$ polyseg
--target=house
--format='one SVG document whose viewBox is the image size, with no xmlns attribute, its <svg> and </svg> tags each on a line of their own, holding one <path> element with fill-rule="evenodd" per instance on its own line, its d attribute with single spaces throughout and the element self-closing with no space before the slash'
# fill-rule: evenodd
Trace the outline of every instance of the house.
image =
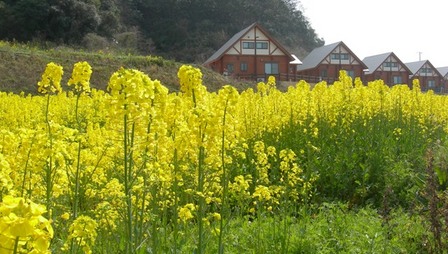
<svg viewBox="0 0 448 254">
<path fill-rule="evenodd" d="M 437 69 L 442 76 L 442 85 L 443 91 L 440 91 L 446 93 L 448 92 L 448 66 L 445 67 L 438 67 Z"/>
<path fill-rule="evenodd" d="M 353 78 L 358 77 L 362 77 L 364 69 L 367 69 L 367 67 L 342 41 L 316 48 L 302 60 L 303 64 L 297 67 L 297 73 L 299 78 L 311 83 L 315 83 L 322 80 L 332 83 L 339 78 L 339 70 L 345 70 L 349 76 Z"/>
<path fill-rule="evenodd" d="M 231 38 L 208 59 L 205 61 L 204 65 L 224 75 L 228 75 L 237 78 L 261 81 L 266 80 L 267 76 L 275 76 L 280 80 L 289 80 L 294 73 L 296 64 L 300 64 L 300 60 L 292 55 L 262 27 L 258 23 L 254 23 L 237 33 Z"/>
<path fill-rule="evenodd" d="M 423 60 L 414 62 L 405 63 L 407 67 L 411 70 L 411 74 L 409 79 L 412 84 L 412 80 L 417 79 L 419 80 L 421 89 L 423 91 L 432 90 L 435 92 L 444 92 L 442 83 L 443 79 L 442 74 L 431 64 L 429 60 Z"/>
<path fill-rule="evenodd" d="M 366 57 L 361 61 L 369 68 L 365 70 L 364 75 L 363 81 L 367 82 L 376 80 L 381 79 L 390 86 L 397 84 L 409 84 L 409 77 L 411 73 L 410 69 L 392 52 L 387 52 L 389 53 L 385 53 Z"/>
</svg>

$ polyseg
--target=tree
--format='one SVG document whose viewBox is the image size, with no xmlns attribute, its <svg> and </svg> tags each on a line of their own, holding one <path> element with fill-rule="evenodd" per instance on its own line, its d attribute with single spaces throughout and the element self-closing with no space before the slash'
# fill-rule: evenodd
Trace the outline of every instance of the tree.
<svg viewBox="0 0 448 254">
<path fill-rule="evenodd" d="M 47 25 L 48 23 L 47 34 L 49 40 L 56 41 L 60 41 L 66 43 L 79 43 L 87 33 L 96 32 L 97 29 L 100 23 L 100 17 L 97 8 L 94 4 L 75 0 L 68 0 L 64 1 L 54 1 L 54 5 L 51 5 Z"/>
<path fill-rule="evenodd" d="M 118 8 L 118 4 L 116 0 L 101 0 L 98 10 L 99 8 L 100 23 L 98 27 L 97 32 L 99 35 L 104 36 L 110 38 L 116 33 L 120 30 L 120 9 Z"/>
<path fill-rule="evenodd" d="M 35 0 L 21 0 L 17 1 L 2 1 L 0 11 L 1 15 L 0 22 L 2 29 L 1 36 L 10 39 L 15 39 L 21 41 L 28 41 L 39 35 L 45 28 L 45 22 L 48 12 L 49 7 L 47 1 Z"/>
</svg>

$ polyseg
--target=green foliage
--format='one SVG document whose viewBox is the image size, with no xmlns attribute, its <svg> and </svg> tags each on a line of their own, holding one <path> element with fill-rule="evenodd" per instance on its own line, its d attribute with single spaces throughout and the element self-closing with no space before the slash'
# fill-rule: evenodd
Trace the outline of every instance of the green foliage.
<svg viewBox="0 0 448 254">
<path fill-rule="evenodd" d="M 47 24 L 43 24 L 47 30 L 46 36 L 42 39 L 60 42 L 78 44 L 87 33 L 96 32 L 101 22 L 101 18 L 95 5 L 87 3 L 83 1 L 69 0 L 71 1 L 65 1 L 59 2 L 52 6 L 49 17 L 49 21 Z"/>
<path fill-rule="evenodd" d="M 18 40 L 24 42 L 33 40 L 50 41 L 61 43 L 75 44 L 80 42 L 86 33 L 97 32 L 103 35 L 112 34 L 112 32 L 117 30 L 118 24 L 117 8 L 103 8 L 103 4 L 99 0 L 95 1 L 72 0 L 64 1 L 44 0 L 21 0 L 19 1 L 8 1 L 2 2 L 1 9 L 0 24 L 2 24 L 2 30 L 0 33 L 0 39 Z"/>
<path fill-rule="evenodd" d="M 425 242 L 430 239 L 424 225 L 423 217 L 409 214 L 399 209 L 392 212 L 390 224 L 386 225 L 375 209 L 367 207 L 359 210 L 349 210 L 346 205 L 339 203 L 326 203 L 316 210 L 301 209 L 296 217 L 268 216 L 259 217 L 255 220 L 251 220 L 247 217 L 238 217 L 228 221 L 228 231 L 225 237 L 225 253 L 339 253 L 428 253 Z M 206 236 L 207 245 L 206 253 L 217 253 L 217 247 L 214 243 L 217 237 L 212 234 Z M 187 237 L 182 241 L 183 253 L 191 253 L 194 239 Z M 185 227 L 185 235 L 196 235 L 195 227 Z M 160 249 L 168 251 L 169 245 Z M 168 236 L 168 240 L 173 239 Z"/>
<path fill-rule="evenodd" d="M 45 30 L 41 25 L 46 23 L 46 19 L 49 13 L 49 6 L 47 1 L 33 0 L 20 0 L 15 2 L 9 1 L 5 1 L 0 4 L 0 24 L 2 28 L 0 31 L 0 38 L 16 39 L 24 41 L 29 40 L 37 36 Z"/>
<path fill-rule="evenodd" d="M 299 222 L 299 229 L 291 242 L 295 243 L 295 253 L 411 253 L 421 253 L 424 249 L 423 243 L 426 236 L 421 217 L 413 216 L 399 210 L 393 211 L 391 226 L 386 226 L 383 220 L 374 209 L 367 207 L 356 211 L 348 210 L 346 206 L 338 203 L 324 203 L 315 214 L 306 216 L 306 214 Z"/>
<path fill-rule="evenodd" d="M 447 158 L 448 152 L 448 143 L 446 140 L 443 144 L 439 141 L 435 143 L 434 152 L 434 168 L 435 174 L 437 178 L 440 190 L 444 191 L 448 189 L 448 156 Z"/>
<path fill-rule="evenodd" d="M 385 193 L 389 193 L 388 200 L 393 206 L 397 205 L 407 207 L 413 203 L 416 191 L 420 190 L 424 184 L 424 156 L 427 148 L 431 145 L 430 141 L 445 137 L 437 127 L 431 133 L 423 131 L 425 127 L 421 125 L 414 119 L 407 121 L 400 119 L 388 120 L 384 112 L 378 112 L 377 116 L 367 119 L 357 118 L 350 122 L 349 133 L 339 126 L 346 124 L 343 119 L 345 113 L 341 112 L 340 117 L 335 125 L 331 125 L 324 119 L 306 119 L 302 124 L 293 124 L 284 126 L 280 133 L 265 133 L 263 139 L 265 143 L 277 146 L 278 149 L 291 148 L 296 154 L 300 154 L 299 163 L 309 175 L 314 173 L 320 175 L 316 183 L 319 194 L 318 199 L 327 200 L 340 200 L 355 205 L 373 204 L 378 207 L 383 203 Z M 320 131 L 314 138 L 312 131 L 307 128 L 313 126 Z M 404 131 L 397 136 L 397 128 L 410 131 Z M 441 180 L 443 175 L 440 170 Z"/>
</svg>

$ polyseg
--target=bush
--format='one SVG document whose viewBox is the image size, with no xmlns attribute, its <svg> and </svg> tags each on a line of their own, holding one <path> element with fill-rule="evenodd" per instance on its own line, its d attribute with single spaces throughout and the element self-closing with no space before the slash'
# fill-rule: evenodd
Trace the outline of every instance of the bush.
<svg viewBox="0 0 448 254">
<path fill-rule="evenodd" d="M 82 41 L 82 44 L 87 50 L 92 51 L 105 50 L 109 48 L 111 46 L 110 45 L 109 41 L 105 38 L 94 33 L 89 33 L 85 35 Z"/>
</svg>

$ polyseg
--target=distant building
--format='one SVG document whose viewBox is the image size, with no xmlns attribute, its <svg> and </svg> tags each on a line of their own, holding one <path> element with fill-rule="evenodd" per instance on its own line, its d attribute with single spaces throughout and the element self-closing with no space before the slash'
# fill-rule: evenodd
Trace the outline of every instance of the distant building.
<svg viewBox="0 0 448 254">
<path fill-rule="evenodd" d="M 435 92 L 443 92 L 443 82 L 442 84 L 443 79 L 442 74 L 431 64 L 429 60 L 424 60 L 420 61 L 405 63 L 410 70 L 411 74 L 409 78 L 411 84 L 413 79 L 419 79 L 421 90 L 423 91 L 432 90 Z"/>
<path fill-rule="evenodd" d="M 302 60 L 303 64 L 298 66 L 297 71 L 298 77 L 310 83 L 315 83 L 322 80 L 332 83 L 336 80 L 338 80 L 340 70 L 345 70 L 349 76 L 353 78 L 358 77 L 362 78 L 364 69 L 368 67 L 342 42 L 337 42 L 332 44 L 326 45 L 315 49 Z"/>
<path fill-rule="evenodd" d="M 366 64 L 368 68 L 364 73 L 364 81 L 367 82 L 376 80 L 380 79 L 384 81 L 387 85 L 392 86 L 398 84 L 409 84 L 409 77 L 411 73 L 410 69 L 392 52 L 387 52 L 389 53 L 380 54 L 367 57 L 363 59 L 364 64 Z"/>
<path fill-rule="evenodd" d="M 448 91 L 448 66 L 444 67 L 438 67 L 437 69 L 442 76 L 442 82 L 441 86 L 443 89 L 442 93 L 447 93 Z"/>
<path fill-rule="evenodd" d="M 294 76 L 297 64 L 301 61 L 289 53 L 280 43 L 270 36 L 268 32 L 257 23 L 253 23 L 236 34 L 230 39 L 209 58 L 205 61 L 204 65 L 209 67 L 215 71 L 224 75 L 228 75 L 237 78 L 252 80 L 262 81 L 266 80 L 268 76 L 275 76 L 280 80 L 289 80 Z"/>
</svg>

